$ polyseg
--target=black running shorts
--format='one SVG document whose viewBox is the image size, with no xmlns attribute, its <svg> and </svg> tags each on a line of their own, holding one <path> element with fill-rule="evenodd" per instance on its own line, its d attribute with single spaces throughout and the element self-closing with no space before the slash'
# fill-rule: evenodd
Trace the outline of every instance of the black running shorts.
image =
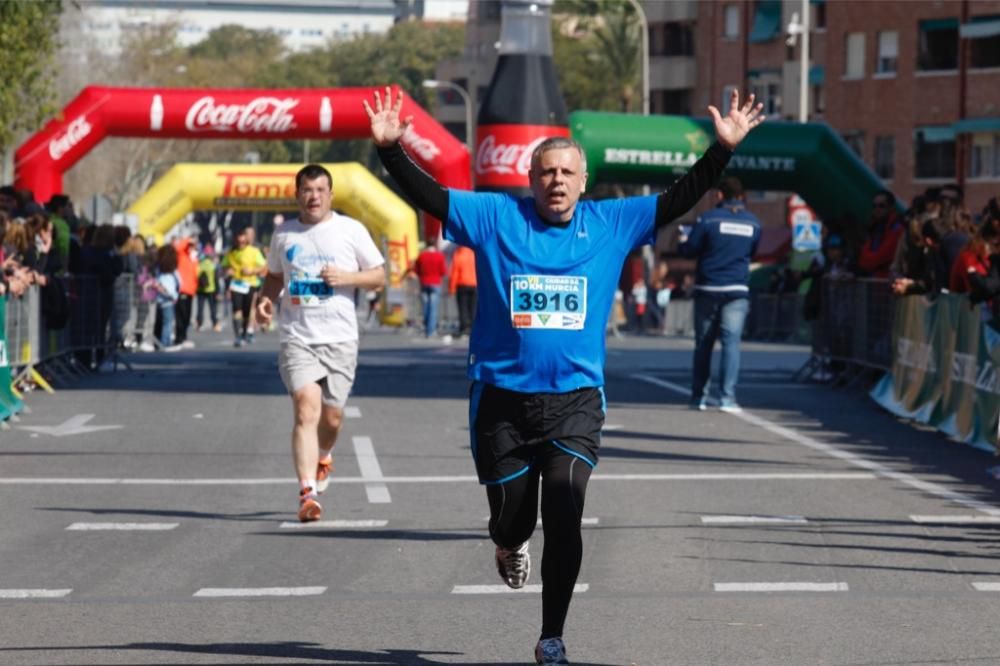
<svg viewBox="0 0 1000 666">
<path fill-rule="evenodd" d="M 481 484 L 503 483 L 529 471 L 539 446 L 555 446 L 583 460 L 593 468 L 597 464 L 601 430 L 604 424 L 605 404 L 603 389 L 599 387 L 585 388 L 566 393 L 518 393 L 475 381 L 470 388 L 470 419 L 471 449 Z"/>
</svg>

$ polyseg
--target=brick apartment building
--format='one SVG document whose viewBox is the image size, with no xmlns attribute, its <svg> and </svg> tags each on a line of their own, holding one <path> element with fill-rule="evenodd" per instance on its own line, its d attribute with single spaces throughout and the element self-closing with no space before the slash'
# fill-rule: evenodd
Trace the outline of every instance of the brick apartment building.
<svg viewBox="0 0 1000 666">
<path fill-rule="evenodd" d="M 990 197 L 1000 195 L 1000 0 L 811 0 L 808 78 L 808 119 L 829 123 L 905 204 L 930 185 L 958 182 L 964 186 L 969 209 L 978 212 Z M 648 22 L 650 51 L 650 113 L 702 115 L 708 103 L 721 104 L 731 86 L 753 91 L 771 117 L 798 120 L 801 37 L 790 47 L 786 26 L 800 20 L 803 0 L 753 0 L 681 1 L 640 0 Z M 499 2 L 470 2 L 465 58 L 440 64 L 437 75 L 464 87 L 477 105 L 492 73 L 500 15 Z M 784 226 L 787 192 L 752 193 L 751 205 L 769 225 Z M 464 113 L 460 97 L 443 98 L 438 117 L 464 138 Z"/>
</svg>

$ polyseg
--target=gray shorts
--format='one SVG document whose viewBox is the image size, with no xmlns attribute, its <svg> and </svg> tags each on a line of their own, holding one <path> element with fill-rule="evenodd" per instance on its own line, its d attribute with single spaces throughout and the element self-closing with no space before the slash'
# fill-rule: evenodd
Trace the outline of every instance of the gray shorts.
<svg viewBox="0 0 1000 666">
<path fill-rule="evenodd" d="M 321 386 L 323 404 L 344 408 L 353 384 L 357 364 L 358 340 L 327 344 L 308 344 L 294 340 L 281 342 L 278 361 L 280 375 L 290 395 L 311 383 L 317 383 Z"/>
</svg>

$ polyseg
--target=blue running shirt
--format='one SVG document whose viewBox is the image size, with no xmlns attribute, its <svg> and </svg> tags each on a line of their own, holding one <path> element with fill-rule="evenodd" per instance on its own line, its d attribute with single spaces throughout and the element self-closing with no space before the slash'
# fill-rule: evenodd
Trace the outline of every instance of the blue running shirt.
<svg viewBox="0 0 1000 666">
<path fill-rule="evenodd" d="M 468 374 L 471 379 L 522 393 L 559 393 L 604 385 L 605 340 L 606 326 L 624 261 L 631 250 L 654 241 L 657 196 L 579 202 L 568 226 L 548 225 L 538 217 L 532 197 L 519 199 L 503 193 L 479 193 L 450 189 L 448 217 L 445 223 L 445 238 L 475 249 L 478 296 L 477 312 L 471 336 Z"/>
</svg>

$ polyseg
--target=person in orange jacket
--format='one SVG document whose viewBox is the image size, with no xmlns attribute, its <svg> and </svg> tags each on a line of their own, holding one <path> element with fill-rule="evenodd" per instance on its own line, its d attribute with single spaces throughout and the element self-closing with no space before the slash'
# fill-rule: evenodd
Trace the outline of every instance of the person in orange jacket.
<svg viewBox="0 0 1000 666">
<path fill-rule="evenodd" d="M 458 335 L 470 335 L 476 309 L 476 287 L 475 254 L 471 248 L 459 245 L 453 253 L 449 282 L 449 293 L 456 297 L 460 325 Z"/>
<path fill-rule="evenodd" d="M 174 344 L 189 348 L 194 346 L 194 342 L 186 340 L 191 318 L 193 301 L 197 292 L 198 272 L 198 250 L 196 240 L 191 236 L 176 239 L 173 244 L 178 254 L 177 271 L 180 276 L 179 298 L 175 306 L 175 335 Z"/>
</svg>

